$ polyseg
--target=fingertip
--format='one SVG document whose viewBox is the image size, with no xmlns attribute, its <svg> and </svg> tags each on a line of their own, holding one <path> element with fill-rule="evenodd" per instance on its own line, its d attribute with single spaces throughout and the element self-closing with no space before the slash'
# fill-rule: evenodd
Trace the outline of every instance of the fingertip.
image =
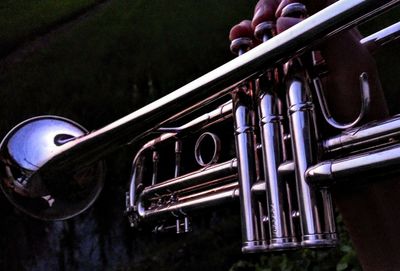
<svg viewBox="0 0 400 271">
<path fill-rule="evenodd" d="M 231 41 L 238 38 L 242 38 L 244 37 L 253 39 L 253 32 L 250 20 L 244 20 L 237 24 L 231 28 L 229 35 L 229 38 Z"/>
<path fill-rule="evenodd" d="M 254 15 L 252 21 L 252 25 L 253 29 L 259 24 L 262 22 L 269 21 L 274 21 L 275 19 L 275 11 L 278 5 L 279 4 L 277 0 L 260 0 L 257 4 L 254 11 Z"/>
<path fill-rule="evenodd" d="M 281 16 L 283 8 L 289 4 L 293 2 L 290 0 L 282 0 L 278 6 L 275 13 L 275 17 L 278 18 Z"/>
<path fill-rule="evenodd" d="M 286 17 L 279 17 L 277 20 L 276 26 L 277 32 L 278 34 L 283 32 L 286 30 L 302 21 L 303 19 L 298 18 Z"/>
</svg>

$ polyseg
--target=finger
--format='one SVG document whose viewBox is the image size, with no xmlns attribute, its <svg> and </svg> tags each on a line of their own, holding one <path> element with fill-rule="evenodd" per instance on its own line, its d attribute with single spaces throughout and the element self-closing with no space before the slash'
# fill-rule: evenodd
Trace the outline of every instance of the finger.
<svg viewBox="0 0 400 271">
<path fill-rule="evenodd" d="M 317 12 L 327 6 L 337 1 L 338 0 L 320 0 L 316 1 L 306 0 L 282 0 L 278 6 L 276 10 L 275 17 L 277 18 L 281 16 L 282 11 L 288 4 L 295 3 L 301 3 L 305 5 L 306 5 L 309 15 L 311 15 Z"/>
<path fill-rule="evenodd" d="M 275 13 L 276 9 L 278 6 L 280 1 L 278 0 L 260 0 L 257 4 L 254 11 L 254 17 L 253 15 L 252 25 L 253 29 L 259 24 L 262 22 L 269 21 L 275 21 Z"/>
<path fill-rule="evenodd" d="M 229 38 L 231 41 L 236 39 L 245 37 L 248 38 L 253 39 L 253 31 L 251 25 L 251 21 L 249 20 L 243 20 L 238 24 L 232 27 L 230 31 Z"/>
<path fill-rule="evenodd" d="M 302 21 L 303 19 L 298 18 L 286 17 L 279 17 L 277 20 L 276 26 L 277 32 L 278 34 L 285 31 L 286 30 Z"/>
<path fill-rule="evenodd" d="M 288 5 L 294 3 L 298 3 L 307 4 L 305 3 L 309 1 L 303 0 L 282 0 L 278 6 L 275 13 L 275 17 L 277 18 L 281 17 L 282 13 L 282 10 Z"/>
</svg>

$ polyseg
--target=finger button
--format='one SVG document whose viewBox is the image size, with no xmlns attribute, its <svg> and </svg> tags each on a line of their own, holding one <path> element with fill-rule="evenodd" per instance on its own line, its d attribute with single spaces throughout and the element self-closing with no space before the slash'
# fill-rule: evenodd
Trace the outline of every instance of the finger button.
<svg viewBox="0 0 400 271">
<path fill-rule="evenodd" d="M 307 17 L 307 10 L 305 5 L 301 3 L 292 3 L 287 5 L 282 9 L 281 13 L 281 17 L 289 17 L 303 19 Z"/>
<path fill-rule="evenodd" d="M 238 24 L 233 27 L 232 28 L 229 35 L 229 39 L 231 40 L 231 44 L 230 48 L 233 53 L 236 54 L 240 54 L 250 49 L 253 45 L 253 31 L 251 25 L 251 21 L 249 20 L 244 20 Z"/>
</svg>

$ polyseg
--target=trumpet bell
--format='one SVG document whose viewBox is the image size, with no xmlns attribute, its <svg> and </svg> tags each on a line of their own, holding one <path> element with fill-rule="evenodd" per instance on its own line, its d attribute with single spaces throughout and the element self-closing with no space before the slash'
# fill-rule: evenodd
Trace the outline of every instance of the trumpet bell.
<svg viewBox="0 0 400 271">
<path fill-rule="evenodd" d="M 41 116 L 24 121 L 12 129 L 5 137 L 0 145 L 0 187 L 12 204 L 25 213 L 33 217 L 45 220 L 60 220 L 72 217 L 86 210 L 95 200 L 103 187 L 105 167 L 103 161 L 87 166 L 82 167 L 78 170 L 63 172 L 54 171 L 50 174 L 42 175 L 39 171 L 43 165 L 57 153 L 57 149 L 66 143 L 81 136 L 87 134 L 87 130 L 75 122 L 64 118 L 53 116 Z"/>
</svg>

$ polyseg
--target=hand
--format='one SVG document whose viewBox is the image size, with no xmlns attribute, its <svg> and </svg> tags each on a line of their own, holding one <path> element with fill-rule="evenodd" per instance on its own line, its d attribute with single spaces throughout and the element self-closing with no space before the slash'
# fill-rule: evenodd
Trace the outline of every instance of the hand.
<svg viewBox="0 0 400 271">
<path fill-rule="evenodd" d="M 326 61 L 329 74 L 323 81 L 323 85 L 329 108 L 334 118 L 342 122 L 349 122 L 354 120 L 358 116 L 361 105 L 359 75 L 364 72 L 368 74 L 371 91 L 371 107 L 369 113 L 366 115 L 365 120 L 379 119 L 386 117 L 388 114 L 386 103 L 381 88 L 375 64 L 373 59 L 367 49 L 359 43 L 361 36 L 356 29 L 351 29 L 343 32 L 323 42 L 319 48 L 323 57 Z M 281 17 L 282 9 L 287 5 L 294 2 L 301 2 L 305 4 L 310 14 L 314 13 L 336 1 L 330 0 L 322 1 L 302 0 L 304 1 L 286 0 L 260 0 L 255 7 L 255 13 L 252 23 L 253 28 L 263 21 L 275 21 L 278 34 L 284 31 L 303 20 L 298 18 Z"/>
<path fill-rule="evenodd" d="M 398 215 L 400 208 L 398 199 L 400 191 L 400 183 L 398 176 L 392 177 L 382 176 L 379 181 L 360 186 L 332 186 L 332 195 L 347 227 L 361 263 L 364 270 L 397 270 L 400 264 L 400 260 L 397 256 L 400 246 L 400 237 L 398 230 L 400 219 Z M 371 101 L 370 110 L 363 121 L 386 118 L 388 111 L 381 88 L 375 64 L 373 59 L 367 49 L 360 45 L 360 35 L 356 29 L 351 29 L 334 36 L 324 41 L 318 48 L 327 64 L 329 73 L 323 84 L 329 108 L 334 118 L 343 122 L 349 122 L 358 116 L 360 105 L 359 76 L 363 71 L 368 73 L 371 92 Z M 282 32 L 301 21 L 301 19 L 285 18 L 280 16 L 283 7 L 295 0 L 260 0 L 256 7 L 252 24 L 253 28 L 259 23 L 265 21 L 275 21 L 278 33 Z M 308 1 L 300 1 L 308 7 L 309 14 L 312 14 L 334 1 L 306 0 Z M 320 130 L 325 137 L 338 132 L 320 124 Z"/>
</svg>

